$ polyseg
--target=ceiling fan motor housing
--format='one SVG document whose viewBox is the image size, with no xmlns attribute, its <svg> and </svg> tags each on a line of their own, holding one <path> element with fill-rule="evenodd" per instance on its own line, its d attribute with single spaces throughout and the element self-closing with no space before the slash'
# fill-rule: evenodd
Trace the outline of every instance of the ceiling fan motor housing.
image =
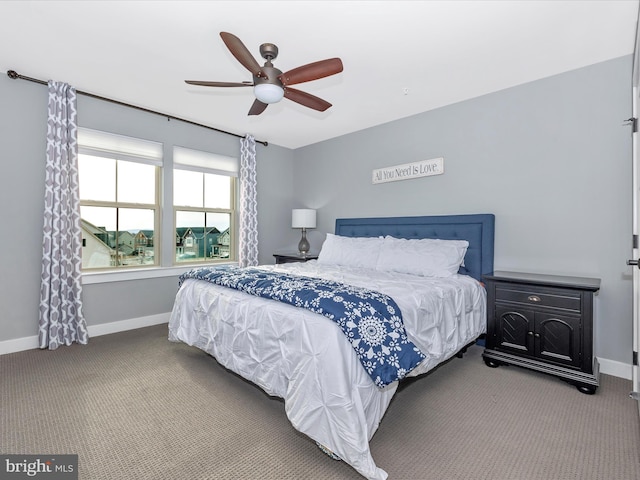
<svg viewBox="0 0 640 480">
<path fill-rule="evenodd" d="M 253 76 L 254 85 L 267 84 L 272 84 L 284 88 L 282 82 L 278 77 L 282 74 L 282 71 L 272 66 L 265 66 L 261 68 L 260 76 Z"/>
</svg>

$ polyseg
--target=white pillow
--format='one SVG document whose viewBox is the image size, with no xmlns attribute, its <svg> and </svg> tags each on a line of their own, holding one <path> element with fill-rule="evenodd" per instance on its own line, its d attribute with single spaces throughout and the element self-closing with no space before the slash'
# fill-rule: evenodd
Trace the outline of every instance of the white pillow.
<svg viewBox="0 0 640 480">
<path fill-rule="evenodd" d="M 419 239 L 403 239 L 386 236 L 378 259 L 377 270 L 386 271 L 391 271 L 429 277 L 448 277 L 456 274 L 464 260 L 469 243 L 465 240 Z"/>
<path fill-rule="evenodd" d="M 318 258 L 318 263 L 336 265 L 359 267 L 375 269 L 378 262 L 381 247 L 384 241 L 383 237 L 345 237 L 327 233 L 326 238 L 321 248 Z"/>
</svg>

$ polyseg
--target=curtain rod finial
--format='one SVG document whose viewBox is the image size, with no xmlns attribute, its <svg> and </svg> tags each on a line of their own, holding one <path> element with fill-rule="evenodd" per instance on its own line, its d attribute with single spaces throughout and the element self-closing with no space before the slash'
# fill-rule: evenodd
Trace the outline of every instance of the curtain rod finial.
<svg viewBox="0 0 640 480">
<path fill-rule="evenodd" d="M 19 76 L 17 72 L 13 70 L 8 70 L 7 73 L 8 76 L 13 79 L 17 79 Z"/>
</svg>

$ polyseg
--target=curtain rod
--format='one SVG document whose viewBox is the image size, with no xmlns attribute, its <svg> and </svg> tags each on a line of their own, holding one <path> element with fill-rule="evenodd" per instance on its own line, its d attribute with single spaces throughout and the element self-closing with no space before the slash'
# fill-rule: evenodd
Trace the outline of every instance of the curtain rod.
<svg viewBox="0 0 640 480">
<path fill-rule="evenodd" d="M 244 136 L 216 128 L 191 121 L 138 106 L 86 92 L 78 90 L 75 93 L 105 101 L 119 105 L 166 117 L 170 119 L 176 120 L 222 133 L 240 138 L 245 138 Z M 44 85 L 48 85 L 48 82 L 19 74 L 13 70 L 8 70 L 7 75 L 13 79 L 21 79 Z M 256 140 L 254 141 L 268 147 L 268 142 Z"/>
</svg>

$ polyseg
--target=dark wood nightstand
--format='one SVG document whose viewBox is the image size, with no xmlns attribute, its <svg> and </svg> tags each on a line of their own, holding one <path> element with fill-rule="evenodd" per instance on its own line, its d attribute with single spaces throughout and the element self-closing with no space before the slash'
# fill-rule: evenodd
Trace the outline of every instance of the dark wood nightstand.
<svg viewBox="0 0 640 480">
<path fill-rule="evenodd" d="M 593 325 L 593 296 L 600 288 L 600 279 L 532 274 L 511 272 L 496 272 L 492 275 L 483 276 L 487 291 L 487 324 L 486 347 L 483 356 L 485 363 L 492 368 L 507 363 L 554 375 L 576 386 L 581 393 L 594 394 L 599 384 L 599 364 L 594 354 Z"/>
<path fill-rule="evenodd" d="M 318 258 L 318 255 L 314 254 L 301 255 L 297 253 L 286 253 L 288 254 L 281 253 L 277 253 L 273 255 L 276 260 L 276 264 L 280 264 L 298 262 L 305 262 L 309 260 L 313 260 Z"/>
</svg>

